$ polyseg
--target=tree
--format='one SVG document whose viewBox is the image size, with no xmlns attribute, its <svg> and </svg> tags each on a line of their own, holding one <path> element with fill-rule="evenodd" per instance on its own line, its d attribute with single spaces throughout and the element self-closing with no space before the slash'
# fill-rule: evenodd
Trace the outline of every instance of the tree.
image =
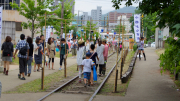
<svg viewBox="0 0 180 101">
<path fill-rule="evenodd" d="M 67 31 L 68 33 L 70 29 L 71 31 L 71 27 L 69 25 L 71 21 L 72 23 L 72 20 L 69 20 L 69 18 L 70 19 L 74 18 L 74 15 L 72 13 L 72 7 L 74 4 L 72 6 L 69 4 L 73 1 L 72 0 L 68 1 L 70 0 L 66 0 L 64 3 L 64 18 L 62 19 L 52 19 L 51 24 L 58 33 L 54 33 L 60 35 L 60 33 L 59 33 L 61 30 L 61 23 L 59 22 L 63 21 L 63 27 L 64 27 L 63 31 L 67 33 Z M 54 15 L 50 15 L 52 16 L 50 17 L 61 18 L 61 13 L 62 5 L 60 2 L 57 8 L 53 13 L 54 13 Z M 68 19 L 67 21 L 64 19 Z M 74 30 L 74 27 L 73 28 Z"/>
<path fill-rule="evenodd" d="M 118 33 L 120 32 L 122 35 L 123 29 L 125 34 L 125 29 L 126 27 L 122 25 L 121 24 L 121 28 L 120 25 L 117 25 L 114 30 L 117 34 Z"/>
<path fill-rule="evenodd" d="M 89 38 L 89 32 L 90 34 L 90 38 L 91 40 L 93 35 L 93 38 L 96 34 L 96 40 L 98 38 L 100 33 L 94 31 L 96 31 L 97 30 L 96 25 L 98 24 L 94 24 L 89 21 L 86 22 L 88 23 L 84 26 L 82 26 L 83 29 L 86 34 L 86 39 L 84 34 L 83 39 L 86 40 Z M 90 32 L 93 31 L 93 33 Z M 80 33 L 82 32 L 77 32 Z"/>
<path fill-rule="evenodd" d="M 47 10 L 45 9 L 50 8 L 49 6 L 52 2 L 54 0 L 48 0 L 40 1 L 42 0 L 37 0 L 37 5 L 34 4 L 36 4 L 35 1 L 36 0 L 23 0 L 23 2 L 21 2 L 20 6 L 14 2 L 15 3 L 10 3 L 12 7 L 12 8 L 16 8 L 17 11 L 19 11 L 19 14 L 25 17 L 28 21 L 26 22 L 22 22 L 22 26 L 24 29 L 28 29 L 29 28 L 32 34 L 33 35 L 31 35 L 33 39 L 34 35 L 40 27 L 42 25 L 40 25 L 38 20 L 40 20 L 39 15 L 44 15 Z"/>
<path fill-rule="evenodd" d="M 141 9 L 142 13 L 147 14 L 152 14 L 156 12 L 157 14 L 155 21 L 157 22 L 157 27 L 161 28 L 168 27 L 169 27 L 170 31 L 171 32 L 177 36 L 180 37 L 180 23 L 179 25 L 180 20 L 179 15 L 180 17 L 180 8 L 179 3 L 180 5 L 180 0 L 141 0 L 143 1 L 139 2 L 139 8 Z M 124 0 L 112 0 L 113 4 L 114 3 L 113 7 L 116 7 L 114 8 L 119 9 L 119 6 L 122 4 L 120 3 Z M 128 6 L 132 5 L 132 2 L 136 2 L 140 0 L 129 0 L 126 2 L 126 6 Z"/>
</svg>

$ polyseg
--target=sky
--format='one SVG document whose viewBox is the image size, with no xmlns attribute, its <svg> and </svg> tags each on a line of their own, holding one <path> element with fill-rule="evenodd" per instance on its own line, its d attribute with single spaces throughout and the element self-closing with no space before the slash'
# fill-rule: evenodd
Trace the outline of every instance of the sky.
<svg viewBox="0 0 180 101">
<path fill-rule="evenodd" d="M 75 14 L 78 14 L 78 10 L 80 10 L 80 13 L 79 13 L 81 16 L 82 12 L 88 12 L 88 16 L 89 15 L 91 14 L 91 10 L 94 9 L 98 8 L 97 7 L 97 6 L 101 6 L 102 8 L 101 7 L 102 11 L 102 14 L 105 14 L 109 12 L 110 11 L 114 10 L 116 9 L 112 7 L 113 3 L 111 1 L 113 0 L 75 0 Z M 139 3 L 133 3 L 132 7 L 133 6 L 135 7 L 139 6 Z M 119 7 L 122 8 L 126 6 L 124 1 L 123 3 L 122 1 L 122 5 Z"/>
</svg>

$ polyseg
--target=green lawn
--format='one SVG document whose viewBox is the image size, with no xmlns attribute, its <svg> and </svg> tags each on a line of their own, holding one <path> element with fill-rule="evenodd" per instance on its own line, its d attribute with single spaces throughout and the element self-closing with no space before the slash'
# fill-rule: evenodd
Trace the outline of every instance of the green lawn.
<svg viewBox="0 0 180 101">
<path fill-rule="evenodd" d="M 54 84 L 60 81 L 61 80 L 65 79 L 64 76 L 64 70 L 60 70 L 62 71 L 58 71 L 54 73 L 50 74 L 46 76 L 45 75 L 44 82 L 44 90 L 41 90 L 41 78 L 35 80 L 21 85 L 16 87 L 16 88 L 9 90 L 11 91 L 4 92 L 2 92 L 6 94 L 13 93 L 29 93 L 42 92 L 46 91 L 48 89 Z M 67 68 L 67 77 L 71 76 L 75 76 L 73 75 L 78 74 L 78 71 L 76 71 L 77 67 L 77 65 L 74 65 Z"/>
</svg>

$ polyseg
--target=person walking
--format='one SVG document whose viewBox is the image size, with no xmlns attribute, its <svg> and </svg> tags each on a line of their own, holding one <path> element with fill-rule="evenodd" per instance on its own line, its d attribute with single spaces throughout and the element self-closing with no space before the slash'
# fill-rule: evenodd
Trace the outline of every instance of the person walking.
<svg viewBox="0 0 180 101">
<path fill-rule="evenodd" d="M 12 62 L 12 58 L 13 54 L 14 51 L 12 42 L 11 41 L 11 37 L 9 36 L 7 36 L 4 43 L 3 43 L 1 48 L 2 52 L 2 61 L 4 61 L 4 72 L 2 72 L 6 75 L 8 75 L 9 67 L 9 63 Z"/>
<path fill-rule="evenodd" d="M 62 63 L 65 58 L 67 58 L 68 54 L 68 45 L 65 40 L 64 38 L 61 39 L 60 52 L 60 66 L 59 70 L 63 69 L 62 68 Z M 65 44 L 66 46 L 66 51 L 65 48 Z"/>
<path fill-rule="evenodd" d="M 27 64 L 25 68 L 25 75 L 29 74 L 28 75 L 29 78 L 31 74 L 31 68 L 32 68 L 31 64 L 33 60 L 33 50 L 34 50 L 32 42 L 32 38 L 30 37 L 28 37 L 27 40 L 28 43 L 30 48 L 29 51 L 29 59 L 27 60 Z M 27 70 L 27 65 L 28 67 L 28 73 Z"/>
<path fill-rule="evenodd" d="M 47 47 L 46 46 L 45 42 L 44 35 L 40 35 L 41 43 L 43 48 L 43 52 L 44 54 L 46 50 L 47 49 L 43 47 Z M 43 56 L 42 58 L 43 62 L 45 57 L 45 59 L 44 66 L 46 63 L 46 67 L 47 65 L 46 56 Z M 41 65 L 41 67 L 42 67 L 42 66 Z M 44 45 L 45 45 L 45 46 L 44 46 Z"/>
<path fill-rule="evenodd" d="M 76 39 L 74 39 L 72 44 L 71 47 L 72 54 L 72 58 L 75 58 L 76 56 L 77 51 L 75 50 L 77 50 L 77 46 L 78 46 L 76 42 Z"/>
<path fill-rule="evenodd" d="M 67 43 L 68 44 L 69 52 L 71 51 L 71 44 L 69 39 Z"/>
<path fill-rule="evenodd" d="M 89 49 L 90 51 L 90 44 L 88 38 L 86 41 L 86 51 L 87 53 Z"/>
<path fill-rule="evenodd" d="M 104 66 L 102 68 L 102 74 L 105 75 L 106 69 L 106 64 L 108 56 L 108 45 L 106 44 L 106 40 L 104 39 L 103 38 L 102 43 L 104 46 L 103 57 L 104 55 Z"/>
<path fill-rule="evenodd" d="M 99 75 L 100 77 L 102 73 L 102 69 L 104 65 L 104 54 L 103 56 L 104 49 L 104 45 L 103 45 L 101 40 L 99 38 L 97 48 L 96 49 L 99 59 L 98 61 L 96 57 L 96 70 L 99 64 Z"/>
<path fill-rule="evenodd" d="M 82 65 L 84 69 L 83 68 L 84 78 L 84 87 L 86 87 L 87 85 L 87 80 L 88 82 L 88 87 L 89 85 L 90 87 L 90 82 L 91 68 L 94 64 L 95 65 L 92 60 L 93 59 L 90 59 L 91 54 L 92 53 L 88 52 L 86 54 L 86 59 L 85 59 L 82 61 Z"/>
<path fill-rule="evenodd" d="M 122 43 L 120 43 L 120 47 L 119 52 L 119 54 L 122 49 Z"/>
<path fill-rule="evenodd" d="M 144 50 L 144 37 L 141 37 L 139 44 L 139 49 L 138 47 L 139 53 L 139 60 L 141 60 L 141 50 L 144 56 L 144 61 L 146 61 L 146 58 Z"/>
<path fill-rule="evenodd" d="M 97 59 L 98 60 L 99 60 L 97 52 L 95 52 L 95 45 L 93 44 L 91 44 L 90 49 L 91 57 L 89 58 L 93 60 L 92 61 L 96 64 L 96 57 Z M 91 75 L 90 80 L 92 86 L 93 84 L 93 68 L 91 68 Z"/>
<path fill-rule="evenodd" d="M 81 83 L 81 76 L 83 68 L 82 65 L 83 57 L 85 49 L 84 42 L 85 41 L 80 39 L 78 42 L 77 55 L 77 62 L 79 73 L 79 83 Z"/>
<path fill-rule="evenodd" d="M 36 38 L 36 44 L 34 44 L 34 53 L 35 65 L 36 63 L 38 67 L 37 71 L 40 72 L 40 65 L 42 64 L 42 60 L 43 48 L 42 44 L 40 43 L 41 39 L 40 38 Z M 34 72 L 36 72 L 36 64 L 34 67 Z"/>
<path fill-rule="evenodd" d="M 25 68 L 27 64 L 27 60 L 29 59 L 29 48 L 30 50 L 29 44 L 23 39 L 25 39 L 25 35 L 23 34 L 21 34 L 20 37 L 21 40 L 18 42 L 15 49 L 16 49 L 14 55 L 13 56 L 15 60 L 15 56 L 18 50 L 19 50 L 18 56 L 19 58 L 19 66 L 20 74 L 18 74 L 18 78 L 22 80 L 26 80 L 25 77 L 25 73 L 24 75 L 25 71 Z M 21 77 L 22 75 L 22 79 Z"/>
<path fill-rule="evenodd" d="M 48 40 L 47 50 L 48 50 L 49 64 L 49 71 L 50 69 L 50 63 L 52 59 L 52 70 L 56 70 L 54 68 L 54 58 L 56 53 L 55 50 L 55 46 L 52 38 L 50 37 Z"/>
</svg>

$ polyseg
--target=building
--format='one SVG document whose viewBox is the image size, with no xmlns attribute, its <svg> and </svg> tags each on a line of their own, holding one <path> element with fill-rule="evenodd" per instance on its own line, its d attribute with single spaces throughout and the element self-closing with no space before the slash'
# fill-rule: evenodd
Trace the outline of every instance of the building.
<svg viewBox="0 0 180 101">
<path fill-rule="evenodd" d="M 121 25 L 124 25 L 125 27 L 125 31 L 128 32 L 131 30 L 131 24 L 129 20 L 129 19 L 125 13 L 124 15 L 122 15 Z M 120 21 L 121 17 L 120 15 L 117 20 L 118 20 L 117 23 L 119 25 L 120 25 Z"/>
<path fill-rule="evenodd" d="M 91 10 L 91 16 L 93 21 L 94 19 L 93 23 L 98 25 L 96 25 L 97 27 L 101 25 L 101 21 L 99 20 L 101 20 L 102 12 L 100 5 L 99 7 L 98 5 L 96 10 Z"/>
<path fill-rule="evenodd" d="M 15 4 L 21 5 L 19 4 L 23 1 L 22 0 L 6 0 L 6 3 L 5 1 L 4 3 L 5 0 L 0 0 L 0 6 L 3 6 L 2 19 L 3 20 L 2 23 L 2 31 L 1 42 L 4 42 L 5 38 L 7 37 L 5 36 L 10 36 L 12 38 L 12 42 L 15 44 L 20 40 L 20 36 L 22 33 L 25 34 L 26 37 L 32 35 L 30 30 L 29 29 L 25 29 L 21 27 L 22 22 L 26 22 L 28 21 L 24 16 L 20 15 L 18 11 L 10 6 L 10 2 L 14 3 L 13 2 L 15 1 L 17 3 Z M 34 35 L 34 39 L 36 36 L 40 36 L 40 33 L 35 33 Z M 50 36 L 56 38 L 55 36 L 57 35 L 50 34 L 52 35 Z M 35 4 L 37 3 L 36 1 Z"/>
<path fill-rule="evenodd" d="M 160 29 L 161 28 L 156 28 L 155 33 L 155 46 L 156 50 L 158 48 L 163 48 L 164 46 L 165 41 L 169 35 L 169 27 L 167 27 Z"/>
<path fill-rule="evenodd" d="M 130 18 L 132 15 L 132 13 L 120 13 L 116 11 L 114 12 L 110 12 L 109 15 L 109 23 L 117 23 L 117 21 L 118 17 L 122 15 L 126 15 L 126 18 Z"/>
<path fill-rule="evenodd" d="M 60 0 L 54 0 L 54 2 L 50 5 L 52 6 L 56 6 L 60 4 L 58 3 L 62 3 L 61 2 Z M 75 0 L 72 0 L 73 1 L 69 4 L 72 5 L 73 5 L 72 10 L 72 14 L 74 15 L 74 11 L 75 5 L 72 4 L 74 4 Z M 57 9 L 57 8 L 53 9 L 50 11 L 53 11 Z M 69 1 L 70 1 L 70 0 L 69 0 Z"/>
</svg>

